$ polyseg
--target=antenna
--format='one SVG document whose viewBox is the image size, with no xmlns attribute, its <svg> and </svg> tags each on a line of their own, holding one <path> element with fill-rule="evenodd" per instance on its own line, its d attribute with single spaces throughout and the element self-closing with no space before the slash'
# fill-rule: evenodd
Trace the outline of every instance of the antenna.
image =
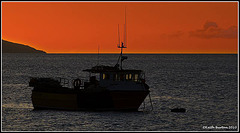
<svg viewBox="0 0 240 133">
<path fill-rule="evenodd" d="M 122 48 L 128 48 L 125 46 L 127 46 L 126 43 L 126 6 L 125 8 L 125 18 L 124 31 L 124 39 L 120 44 L 120 37 L 119 24 L 118 25 L 118 34 L 119 42 L 118 47 L 119 49 L 120 47 L 122 52 Z"/>
<path fill-rule="evenodd" d="M 125 18 L 124 31 L 124 46 L 126 47 L 127 46 L 126 41 L 127 37 L 126 39 L 127 36 L 126 33 L 127 35 L 126 30 L 126 5 L 125 7 Z"/>
<path fill-rule="evenodd" d="M 119 41 L 118 48 L 121 48 L 121 52 L 119 57 L 118 60 L 117 64 L 114 66 L 119 66 L 118 63 L 120 58 L 121 58 L 120 67 L 121 71 L 122 69 L 122 62 L 125 58 L 126 59 L 128 58 L 126 56 L 122 56 L 123 50 L 123 48 L 127 48 L 126 45 L 127 47 L 126 42 L 126 6 L 125 9 L 125 17 L 124 32 L 124 38 L 123 42 L 120 43 L 120 38 L 119 27 L 119 23 L 118 26 L 118 35 Z"/>
<path fill-rule="evenodd" d="M 119 44 L 118 42 L 117 47 L 120 47 L 120 34 L 119 27 L 119 23 L 118 26 L 118 40 Z"/>
</svg>

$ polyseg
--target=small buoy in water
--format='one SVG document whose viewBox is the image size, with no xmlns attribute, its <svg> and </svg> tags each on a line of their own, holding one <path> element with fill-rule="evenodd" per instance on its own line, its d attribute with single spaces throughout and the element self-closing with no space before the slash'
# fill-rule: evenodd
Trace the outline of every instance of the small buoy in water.
<svg viewBox="0 0 240 133">
<path fill-rule="evenodd" d="M 172 111 L 170 112 L 186 112 L 186 109 L 182 108 L 175 108 L 170 110 Z"/>
</svg>

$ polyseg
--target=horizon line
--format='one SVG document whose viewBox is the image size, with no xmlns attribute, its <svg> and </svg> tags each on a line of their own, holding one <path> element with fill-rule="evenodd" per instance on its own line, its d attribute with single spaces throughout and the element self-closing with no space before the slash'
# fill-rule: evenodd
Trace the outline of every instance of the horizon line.
<svg viewBox="0 0 240 133">
<path fill-rule="evenodd" d="M 207 52 L 206 53 L 202 52 L 162 52 L 164 53 L 152 52 L 141 53 L 135 52 L 137 53 L 133 52 L 129 52 L 131 53 L 123 53 L 126 54 L 239 54 L 237 53 L 226 53 L 222 52 L 224 53 L 219 52 L 215 52 L 211 53 Z M 83 52 L 76 53 L 74 52 L 69 53 L 61 52 L 57 53 L 59 52 L 52 52 L 50 53 L 46 52 L 46 54 L 119 54 L 118 52 L 114 52 L 100 53 Z"/>
</svg>

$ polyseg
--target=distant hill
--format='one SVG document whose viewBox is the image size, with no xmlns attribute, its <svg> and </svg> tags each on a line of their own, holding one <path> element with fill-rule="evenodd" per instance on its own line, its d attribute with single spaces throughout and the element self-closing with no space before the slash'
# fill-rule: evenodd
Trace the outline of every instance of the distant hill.
<svg viewBox="0 0 240 133">
<path fill-rule="evenodd" d="M 44 51 L 40 50 L 36 50 L 36 49 L 26 45 L 15 43 L 3 40 L 2 41 L 2 53 L 47 53 Z"/>
</svg>

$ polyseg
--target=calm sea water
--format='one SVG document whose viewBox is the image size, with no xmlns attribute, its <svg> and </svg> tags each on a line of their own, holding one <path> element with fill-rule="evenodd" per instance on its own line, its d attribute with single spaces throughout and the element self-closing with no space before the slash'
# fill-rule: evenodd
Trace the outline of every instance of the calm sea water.
<svg viewBox="0 0 240 133">
<path fill-rule="evenodd" d="M 97 55 L 92 54 L 48 54 L 44 55 L 38 54 L 3 54 L 2 61 L 2 130 L 5 131 L 224 131 L 237 131 L 238 121 L 238 67 L 237 63 L 238 59 L 238 55 L 141 55 L 128 55 L 128 59 L 123 64 L 123 68 L 130 68 L 141 69 L 145 71 L 147 85 L 149 84 L 151 92 L 151 97 L 154 107 L 154 111 L 148 111 L 151 109 L 148 96 L 146 99 L 146 111 L 141 111 L 143 106 L 139 107 L 140 112 L 115 112 L 111 111 L 103 112 L 54 111 L 56 110 L 51 110 L 33 111 L 31 99 L 31 89 L 28 85 L 29 77 L 55 77 L 74 78 L 79 77 L 83 78 L 88 76 L 88 73 L 82 72 L 83 69 L 89 68 L 97 64 L 98 60 Z M 115 65 L 117 61 L 118 55 L 106 55 L 99 55 L 99 64 L 106 65 Z M 174 113 L 169 110 L 176 107 L 181 107 L 187 110 L 185 113 Z"/>
</svg>

